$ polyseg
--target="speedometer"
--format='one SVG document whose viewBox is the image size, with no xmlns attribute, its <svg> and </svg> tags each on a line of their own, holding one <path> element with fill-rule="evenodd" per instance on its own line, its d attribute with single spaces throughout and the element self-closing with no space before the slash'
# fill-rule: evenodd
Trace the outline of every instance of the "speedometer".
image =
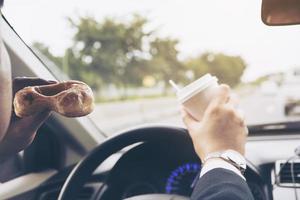
<svg viewBox="0 0 300 200">
<path fill-rule="evenodd" d="M 187 163 L 178 167 L 174 170 L 172 171 L 167 180 L 165 188 L 165 192 L 168 194 L 177 194 L 186 196 L 190 196 L 192 192 L 193 188 L 192 185 L 194 181 L 200 170 L 201 165 L 197 163 Z"/>
</svg>

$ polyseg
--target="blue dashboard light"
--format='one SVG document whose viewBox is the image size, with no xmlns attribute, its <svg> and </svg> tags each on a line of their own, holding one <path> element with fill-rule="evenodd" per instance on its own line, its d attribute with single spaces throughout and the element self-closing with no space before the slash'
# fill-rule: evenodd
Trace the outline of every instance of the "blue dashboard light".
<svg viewBox="0 0 300 200">
<path fill-rule="evenodd" d="M 184 167 L 181 167 L 180 165 L 179 170 L 181 174 L 184 173 Z"/>
<path fill-rule="evenodd" d="M 191 164 L 186 164 L 186 168 L 188 172 L 189 170 L 190 172 Z"/>
<path fill-rule="evenodd" d="M 189 194 L 192 190 L 191 185 L 195 179 L 195 178 L 200 170 L 201 166 L 199 163 L 186 163 L 182 165 L 181 165 L 171 172 L 170 175 L 167 180 L 165 187 L 165 192 L 169 194 L 182 194 L 191 195 Z"/>
</svg>

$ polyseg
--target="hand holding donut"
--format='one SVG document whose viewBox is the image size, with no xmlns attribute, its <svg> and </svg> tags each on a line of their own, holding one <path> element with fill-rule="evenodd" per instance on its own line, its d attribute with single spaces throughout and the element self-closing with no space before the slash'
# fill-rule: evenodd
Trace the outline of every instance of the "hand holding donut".
<svg viewBox="0 0 300 200">
<path fill-rule="evenodd" d="M 32 86 L 26 87 L 16 93 L 13 104 L 15 113 L 18 117 L 26 117 L 45 110 L 54 111 L 64 116 L 69 117 L 79 117 L 84 116 L 92 112 L 94 106 L 93 102 L 94 100 L 92 91 L 90 87 L 84 83 L 79 81 L 75 81 L 71 80 L 71 81 L 62 82 L 48 85 Z"/>
<path fill-rule="evenodd" d="M 65 116 L 71 117 L 82 116 L 91 112 L 93 108 L 93 97 L 92 92 L 86 84 L 78 81 L 70 81 L 59 83 L 56 81 L 51 81 L 38 78 L 26 77 L 18 77 L 13 80 L 13 94 L 15 95 L 14 104 L 15 112 L 12 112 L 12 114 L 7 132 L 0 144 L 0 161 L 10 157 L 30 145 L 34 138 L 38 129 L 47 119 L 50 115 L 50 111 L 53 110 Z"/>
</svg>

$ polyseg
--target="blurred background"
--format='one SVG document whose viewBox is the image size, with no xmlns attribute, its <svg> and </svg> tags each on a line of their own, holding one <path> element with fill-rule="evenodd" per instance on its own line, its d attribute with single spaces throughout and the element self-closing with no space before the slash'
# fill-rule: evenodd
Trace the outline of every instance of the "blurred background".
<svg viewBox="0 0 300 200">
<path fill-rule="evenodd" d="M 261 0 L 248 1 L 230 0 L 223 1 L 213 0 L 114 0 L 107 1 L 100 0 L 6 0 L 3 13 L 17 32 L 60 80 L 75 79 L 84 81 L 92 87 L 96 98 L 96 109 L 89 117 L 108 135 L 114 134 L 124 128 L 145 123 L 153 123 L 182 124 L 179 113 L 179 107 L 174 92 L 167 81 L 171 79 L 183 86 L 207 73 L 217 76 L 220 82 L 230 85 L 241 98 L 241 106 L 245 113 L 248 124 L 258 124 L 300 120 L 300 26 L 278 27 L 267 27 L 261 22 L 260 15 Z"/>
</svg>

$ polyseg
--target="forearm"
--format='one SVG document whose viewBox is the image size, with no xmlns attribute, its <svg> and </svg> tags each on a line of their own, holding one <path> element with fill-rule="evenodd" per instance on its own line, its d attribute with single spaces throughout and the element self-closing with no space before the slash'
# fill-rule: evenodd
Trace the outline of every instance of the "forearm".
<svg viewBox="0 0 300 200">
<path fill-rule="evenodd" d="M 4 161 L 8 158 L 9 158 L 17 153 L 18 153 L 18 149 L 15 148 L 17 148 L 16 145 L 13 145 L 4 140 L 1 142 L 0 143 L 0 162 Z"/>
<path fill-rule="evenodd" d="M 6 158 L 15 154 L 21 151 L 30 145 L 32 141 L 33 141 L 38 129 L 47 119 L 50 115 L 50 111 L 45 111 L 35 115 L 26 117 L 24 118 L 20 118 L 12 117 L 12 119 L 9 127 L 5 136 L 0 143 L 0 160 L 6 159 Z"/>
<path fill-rule="evenodd" d="M 0 88 L 0 142 L 3 138 L 8 128 L 10 122 L 12 103 L 12 89 L 11 74 L 10 63 L 9 61 L 7 52 L 1 40 L 0 41 L 0 83 L 1 81 Z"/>
<path fill-rule="evenodd" d="M 220 168 L 216 168 L 208 172 L 201 177 L 198 182 L 195 188 L 191 198 L 193 200 L 221 200 L 225 199 L 240 200 L 254 200 L 251 192 L 245 180 L 235 173 L 229 170 Z"/>
<path fill-rule="evenodd" d="M 11 106 L 12 108 L 11 101 L 11 92 L 9 92 L 5 91 L 2 85 L 0 85 L 0 94 L 4 94 L 2 95 L 0 95 L 0 132 L 0 141 L 2 140 L 6 133 L 9 125 L 11 114 Z M 9 82 L 6 84 L 10 84 Z M 0 78 L 2 78 L 1 76 Z"/>
<path fill-rule="evenodd" d="M 17 138 L 14 140 L 10 139 L 6 139 L 4 138 L 0 143 L 0 162 L 5 160 L 10 157 L 15 155 L 26 148 L 29 144 L 30 145 L 35 135 L 35 133 L 33 136 L 26 138 L 25 137 L 18 139 Z"/>
</svg>

